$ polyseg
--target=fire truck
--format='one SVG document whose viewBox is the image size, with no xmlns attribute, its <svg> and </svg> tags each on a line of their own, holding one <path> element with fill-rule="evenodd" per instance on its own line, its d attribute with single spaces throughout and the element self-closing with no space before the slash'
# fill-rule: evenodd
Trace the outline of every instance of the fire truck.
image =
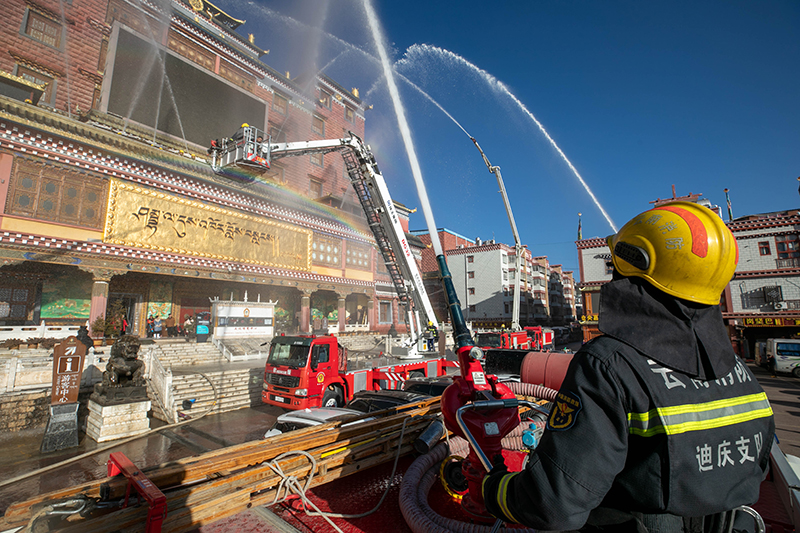
<svg viewBox="0 0 800 533">
<path fill-rule="evenodd" d="M 501 349 L 516 349 L 523 350 L 532 348 L 532 339 L 526 331 L 498 331 L 493 332 L 479 332 L 475 334 L 475 344 L 485 350 L 496 348 Z"/>
<path fill-rule="evenodd" d="M 209 153 L 213 170 L 220 175 L 257 174 L 268 171 L 272 161 L 285 157 L 337 152 L 342 155 L 352 185 L 361 204 L 401 304 L 407 308 L 409 333 L 404 356 L 383 358 L 371 368 L 348 371 L 346 351 L 333 336 L 313 336 L 275 337 L 271 343 L 270 354 L 266 367 L 262 398 L 264 402 L 294 409 L 323 405 L 327 406 L 340 405 L 357 391 L 378 388 L 397 388 L 409 375 L 422 376 L 444 375 L 446 363 L 443 357 L 425 357 L 436 353 L 431 332 L 438 330 L 438 322 L 385 181 L 369 148 L 359 137 L 352 133 L 347 138 L 287 143 L 275 143 L 258 128 L 245 124 L 230 138 L 212 141 Z M 422 359 L 416 363 L 407 360 Z"/>
<path fill-rule="evenodd" d="M 447 372 L 447 367 L 456 365 L 442 357 L 435 357 L 407 360 L 396 357 L 385 357 L 364 361 L 348 362 L 348 350 L 340 344 L 335 336 L 277 336 L 272 339 L 265 369 L 262 399 L 264 403 L 291 409 L 302 409 L 314 407 L 340 407 L 352 398 L 354 393 L 364 390 L 397 389 L 408 377 L 441 376 Z"/>
</svg>

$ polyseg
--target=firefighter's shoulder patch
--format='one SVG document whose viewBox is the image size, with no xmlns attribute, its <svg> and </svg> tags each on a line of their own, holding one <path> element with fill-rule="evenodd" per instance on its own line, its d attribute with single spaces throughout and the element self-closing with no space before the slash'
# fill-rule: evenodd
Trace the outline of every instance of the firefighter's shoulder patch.
<svg viewBox="0 0 800 533">
<path fill-rule="evenodd" d="M 559 391 L 556 398 L 554 407 L 548 420 L 547 429 L 558 431 L 562 431 L 570 429 L 574 424 L 577 416 L 581 408 L 581 403 L 578 396 L 568 391 Z"/>
</svg>

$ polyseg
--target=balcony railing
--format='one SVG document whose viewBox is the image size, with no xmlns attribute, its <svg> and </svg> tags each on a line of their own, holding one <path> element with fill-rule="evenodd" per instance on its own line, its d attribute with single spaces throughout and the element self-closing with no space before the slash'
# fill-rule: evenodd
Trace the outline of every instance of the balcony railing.
<svg viewBox="0 0 800 533">
<path fill-rule="evenodd" d="M 788 258 L 786 259 L 776 259 L 776 264 L 777 268 L 796 268 L 800 267 L 800 258 Z"/>
</svg>

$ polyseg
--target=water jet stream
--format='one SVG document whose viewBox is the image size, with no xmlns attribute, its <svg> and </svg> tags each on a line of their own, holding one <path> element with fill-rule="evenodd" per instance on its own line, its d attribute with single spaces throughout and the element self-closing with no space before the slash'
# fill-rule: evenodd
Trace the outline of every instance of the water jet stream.
<svg viewBox="0 0 800 533">
<path fill-rule="evenodd" d="M 438 236 L 437 230 L 419 163 L 413 143 L 410 130 L 394 77 L 394 73 L 387 54 L 376 14 L 370 0 L 363 0 L 364 7 L 372 34 L 376 45 L 395 111 L 418 193 L 430 236 L 435 256 L 443 256 L 443 251 Z"/>
<path fill-rule="evenodd" d="M 415 44 L 408 48 L 405 56 L 396 62 L 396 66 L 401 66 L 410 62 L 409 55 L 428 53 L 436 55 L 445 60 L 453 61 L 466 67 L 478 75 L 494 90 L 510 98 L 534 123 L 571 170 L 615 233 L 617 228 L 588 185 L 572 163 L 539 121 L 527 108 L 509 89 L 505 84 L 484 70 L 471 63 L 457 54 L 441 48 L 429 45 L 421 45 Z"/>
</svg>

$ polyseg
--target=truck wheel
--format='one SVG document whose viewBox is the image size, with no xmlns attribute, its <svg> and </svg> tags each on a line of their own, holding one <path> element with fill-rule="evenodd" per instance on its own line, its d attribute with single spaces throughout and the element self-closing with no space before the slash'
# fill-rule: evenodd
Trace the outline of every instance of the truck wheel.
<svg viewBox="0 0 800 533">
<path fill-rule="evenodd" d="M 797 378 L 800 378 L 800 367 L 795 367 L 792 371 L 792 375 Z"/>
<path fill-rule="evenodd" d="M 413 371 L 409 373 L 409 377 L 410 379 L 417 378 L 424 378 L 425 376 L 424 372 L 422 371 L 416 370 L 418 371 Z"/>
<path fill-rule="evenodd" d="M 323 396 L 322 403 L 322 407 L 342 407 L 343 403 L 342 393 L 338 388 L 334 387 L 329 387 L 325 392 Z"/>
</svg>

